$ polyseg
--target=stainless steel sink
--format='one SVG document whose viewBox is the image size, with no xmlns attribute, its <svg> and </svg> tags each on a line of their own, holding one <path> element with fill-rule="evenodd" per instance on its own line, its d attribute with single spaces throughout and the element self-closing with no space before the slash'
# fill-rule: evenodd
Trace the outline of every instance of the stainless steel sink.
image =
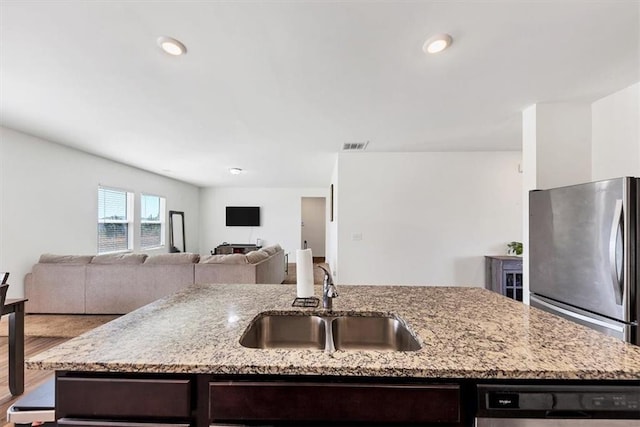
<svg viewBox="0 0 640 427">
<path fill-rule="evenodd" d="M 288 348 L 325 349 L 326 333 L 325 323 L 321 317 L 312 315 L 280 314 L 259 314 L 251 323 L 240 339 L 240 344 L 249 348 L 271 349 L 276 348 Z"/>
<path fill-rule="evenodd" d="M 261 313 L 251 322 L 240 339 L 240 344 L 249 348 L 269 349 L 286 348 L 296 348 L 326 350 L 330 352 L 337 350 L 377 350 L 400 351 L 415 351 L 421 348 L 420 344 L 403 322 L 396 318 L 383 315 L 364 313 L 360 315 L 345 315 L 333 314 L 311 315 L 301 312 L 275 314 L 267 313 Z"/>
<path fill-rule="evenodd" d="M 335 350 L 380 350 L 403 351 L 415 351 L 421 348 L 420 344 L 406 327 L 398 320 L 394 318 L 377 316 L 371 317 L 349 316 L 335 318 L 331 324 L 331 329 Z"/>
</svg>

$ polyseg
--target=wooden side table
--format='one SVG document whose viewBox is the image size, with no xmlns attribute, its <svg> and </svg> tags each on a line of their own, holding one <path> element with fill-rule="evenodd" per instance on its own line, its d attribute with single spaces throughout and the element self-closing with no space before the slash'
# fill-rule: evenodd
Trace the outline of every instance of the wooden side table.
<svg viewBox="0 0 640 427">
<path fill-rule="evenodd" d="M 25 303 L 28 299 L 22 298 L 17 299 L 7 299 L 2 310 L 2 315 L 9 315 L 9 329 L 8 333 L 9 339 L 8 348 L 9 352 L 8 359 L 8 378 L 9 388 L 12 395 L 19 395 L 23 393 L 24 389 L 24 325 Z"/>
<path fill-rule="evenodd" d="M 485 256 L 485 288 L 492 290 L 513 299 L 519 301 L 523 301 L 523 285 L 522 258 L 515 256 Z"/>
</svg>

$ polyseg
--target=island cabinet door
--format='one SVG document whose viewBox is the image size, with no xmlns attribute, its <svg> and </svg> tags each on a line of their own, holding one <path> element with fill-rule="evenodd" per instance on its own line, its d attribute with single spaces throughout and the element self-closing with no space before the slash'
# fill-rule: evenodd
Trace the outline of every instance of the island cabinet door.
<svg viewBox="0 0 640 427">
<path fill-rule="evenodd" d="M 67 418 L 62 418 L 57 421 L 57 426 L 89 427 L 190 427 L 190 424 L 161 423 L 155 422 L 154 423 L 138 422 L 110 421 L 79 419 Z"/>
<path fill-rule="evenodd" d="M 275 422 L 287 422 L 368 423 L 405 423 L 410 424 L 421 423 L 455 425 L 461 421 L 460 388 L 458 384 L 435 384 L 429 385 L 397 384 L 310 383 L 221 381 L 209 383 L 210 397 L 209 419 L 210 423 Z"/>
<path fill-rule="evenodd" d="M 161 425 L 164 419 L 178 420 L 179 426 L 183 422 L 189 423 L 192 416 L 192 381 L 188 379 L 153 379 L 149 378 L 93 377 L 58 376 L 56 383 L 56 415 L 59 420 L 58 425 L 91 426 L 138 426 L 124 421 L 158 421 L 154 425 Z M 124 424 L 107 424 L 97 419 L 107 419 L 125 422 Z M 83 420 L 94 420 L 91 424 Z"/>
</svg>

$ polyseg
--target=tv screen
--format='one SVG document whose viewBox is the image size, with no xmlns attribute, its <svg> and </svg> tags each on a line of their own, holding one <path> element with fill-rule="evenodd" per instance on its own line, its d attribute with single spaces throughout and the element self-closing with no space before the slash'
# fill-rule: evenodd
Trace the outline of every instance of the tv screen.
<svg viewBox="0 0 640 427">
<path fill-rule="evenodd" d="M 226 206 L 226 226 L 260 226 L 260 207 L 238 206 Z"/>
</svg>

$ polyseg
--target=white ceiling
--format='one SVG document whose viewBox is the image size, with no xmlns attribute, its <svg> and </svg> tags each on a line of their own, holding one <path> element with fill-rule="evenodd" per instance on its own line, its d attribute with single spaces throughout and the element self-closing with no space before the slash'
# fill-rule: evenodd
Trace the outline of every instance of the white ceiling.
<svg viewBox="0 0 640 427">
<path fill-rule="evenodd" d="M 337 153 L 345 142 L 370 141 L 368 151 L 519 150 L 521 142 L 520 111 L 536 102 L 590 102 L 640 80 L 640 4 L 638 0 L 365 1 L 1 1 L 0 8 L 0 124 L 140 168 L 203 186 L 327 186 Z M 425 39 L 439 32 L 449 32 L 455 40 L 449 51 L 428 57 L 420 50 Z M 159 50 L 155 41 L 161 34 L 177 38 L 187 45 L 188 55 L 173 58 Z M 230 167 L 243 167 L 248 173 L 234 177 L 227 172 Z"/>
</svg>

